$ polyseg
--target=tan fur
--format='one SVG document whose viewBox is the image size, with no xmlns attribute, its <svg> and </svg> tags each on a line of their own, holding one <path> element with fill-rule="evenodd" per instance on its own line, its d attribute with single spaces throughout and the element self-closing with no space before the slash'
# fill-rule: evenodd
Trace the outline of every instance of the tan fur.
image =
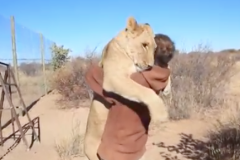
<svg viewBox="0 0 240 160">
<path fill-rule="evenodd" d="M 97 156 L 97 151 L 101 141 L 101 139 L 104 129 L 106 123 L 109 110 L 105 106 L 110 107 L 110 104 L 109 104 L 101 97 L 95 94 L 94 94 L 88 117 L 87 125 L 85 134 L 84 143 L 84 151 L 89 160 L 99 160 Z"/>
<path fill-rule="evenodd" d="M 105 91 L 115 93 L 129 100 L 145 103 L 147 105 L 151 115 L 151 122 L 162 122 L 168 120 L 168 115 L 167 108 L 163 107 L 164 106 L 162 100 L 156 95 L 154 91 L 139 84 L 134 81 L 130 78 L 131 74 L 140 70 L 145 70 L 150 66 L 154 66 L 154 53 L 157 46 L 154 38 L 155 36 L 150 26 L 145 24 L 138 25 L 134 18 L 129 18 L 127 26 L 127 30 L 121 32 L 113 39 L 111 41 L 108 46 L 104 51 L 103 68 L 104 74 L 103 83 L 103 87 Z M 145 43 L 148 46 L 144 47 Z M 161 113 L 161 115 L 158 114 Z"/>
<path fill-rule="evenodd" d="M 106 91 L 115 93 L 122 96 L 127 99 L 138 102 L 142 102 L 146 104 L 149 108 L 151 115 L 152 120 L 151 124 L 158 122 L 168 121 L 168 114 L 167 110 L 164 106 L 163 102 L 154 91 L 143 86 L 137 83 L 130 79 L 130 75 L 135 72 L 140 71 L 147 69 L 154 64 L 154 52 L 156 48 L 156 44 L 154 38 L 154 34 L 150 26 L 146 24 L 138 24 L 134 18 L 130 17 L 127 23 L 126 29 L 120 32 L 116 37 L 111 40 L 103 50 L 102 58 L 99 65 L 103 67 L 104 73 L 104 78 L 103 87 Z M 101 140 L 101 136 L 103 132 L 105 124 L 107 119 L 108 109 L 105 108 L 104 104 L 94 98 L 93 100 L 89 114 L 87 128 L 85 138 L 85 144 L 84 142 L 86 156 L 91 160 L 98 160 L 96 153 Z"/>
<path fill-rule="evenodd" d="M 170 96 L 171 94 L 171 76 L 169 76 L 167 86 L 163 89 L 165 90 L 159 92 L 163 92 L 161 93 L 165 96 Z M 169 67 L 168 67 L 169 69 L 171 68 Z"/>
</svg>

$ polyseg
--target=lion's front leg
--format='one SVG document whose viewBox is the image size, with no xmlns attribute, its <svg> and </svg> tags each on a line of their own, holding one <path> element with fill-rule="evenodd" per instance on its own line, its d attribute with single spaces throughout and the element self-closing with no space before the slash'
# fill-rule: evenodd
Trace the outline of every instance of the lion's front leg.
<svg viewBox="0 0 240 160">
<path fill-rule="evenodd" d="M 117 80 L 113 78 L 109 78 L 104 80 L 103 87 L 106 91 L 111 92 L 113 92 L 129 100 L 137 102 L 141 102 L 147 105 L 150 112 L 152 121 L 159 122 L 164 122 L 168 120 L 168 112 L 163 102 L 154 91 L 139 84 L 127 77 L 122 77 L 117 79 Z"/>
<path fill-rule="evenodd" d="M 165 96 L 169 96 L 171 93 L 171 77 L 169 76 L 167 85 L 162 92 L 163 95 Z"/>
</svg>

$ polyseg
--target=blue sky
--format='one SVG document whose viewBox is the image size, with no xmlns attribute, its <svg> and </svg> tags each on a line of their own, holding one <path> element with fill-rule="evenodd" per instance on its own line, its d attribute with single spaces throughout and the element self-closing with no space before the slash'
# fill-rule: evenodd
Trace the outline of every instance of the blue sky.
<svg viewBox="0 0 240 160">
<path fill-rule="evenodd" d="M 103 0 L 99 1 L 95 0 L 82 1 L 78 0 L 61 0 L 57 1 L 37 0 L 0 0 L 0 58 L 11 57 L 10 21 L 6 19 L 14 14 L 17 25 L 16 28 L 18 58 L 40 58 L 39 47 L 39 41 L 37 32 L 43 33 L 45 37 L 49 39 L 72 49 L 74 55 L 82 55 L 87 48 L 92 50 L 95 46 L 99 46 L 98 50 L 112 38 L 117 32 L 125 27 L 127 16 L 134 16 L 140 22 L 148 22 L 153 28 L 155 33 L 164 33 L 169 35 L 175 42 L 178 49 L 190 50 L 199 43 L 210 44 L 214 50 L 220 50 L 228 48 L 240 48 L 240 1 L 236 0 L 200 0 L 191 1 L 187 0 L 176 1 L 170 0 L 167 1 L 159 0 L 138 1 L 134 0 L 130 1 L 125 0 L 117 1 Z M 31 31 L 23 27 L 24 26 L 32 30 Z M 50 56 L 48 52 L 46 58 Z"/>
</svg>

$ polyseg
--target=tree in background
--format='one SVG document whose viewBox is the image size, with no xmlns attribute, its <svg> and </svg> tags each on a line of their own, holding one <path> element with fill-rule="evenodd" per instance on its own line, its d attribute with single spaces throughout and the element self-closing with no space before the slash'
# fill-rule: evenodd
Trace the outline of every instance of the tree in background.
<svg viewBox="0 0 240 160">
<path fill-rule="evenodd" d="M 65 49 L 63 45 L 59 46 L 58 47 L 56 43 L 54 43 L 51 47 L 51 49 L 50 47 L 53 57 L 52 61 L 53 69 L 54 71 L 59 68 L 60 68 L 67 62 L 69 58 L 69 53 L 72 51 L 69 49 Z"/>
</svg>

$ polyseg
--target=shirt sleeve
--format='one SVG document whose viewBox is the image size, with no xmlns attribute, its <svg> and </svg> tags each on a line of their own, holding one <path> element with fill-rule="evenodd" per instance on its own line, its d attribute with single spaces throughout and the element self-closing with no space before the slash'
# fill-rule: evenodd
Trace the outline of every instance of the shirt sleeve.
<svg viewBox="0 0 240 160">
<path fill-rule="evenodd" d="M 97 94 L 105 98 L 106 101 L 107 99 L 107 102 L 111 103 L 111 104 L 115 102 L 115 100 L 111 98 L 107 97 L 106 98 L 103 94 L 103 90 L 102 86 L 103 82 L 103 72 L 102 68 L 101 68 L 96 64 L 94 64 L 90 66 L 85 75 L 85 78 L 86 82 L 93 91 Z"/>
<path fill-rule="evenodd" d="M 158 66 L 152 66 L 154 67 L 150 70 L 141 72 L 142 76 L 146 79 L 145 80 L 149 86 L 149 88 L 153 89 L 155 92 L 160 93 L 158 92 L 162 90 L 167 86 L 169 75 L 170 77 L 170 70 L 167 68 L 162 68 Z"/>
</svg>

